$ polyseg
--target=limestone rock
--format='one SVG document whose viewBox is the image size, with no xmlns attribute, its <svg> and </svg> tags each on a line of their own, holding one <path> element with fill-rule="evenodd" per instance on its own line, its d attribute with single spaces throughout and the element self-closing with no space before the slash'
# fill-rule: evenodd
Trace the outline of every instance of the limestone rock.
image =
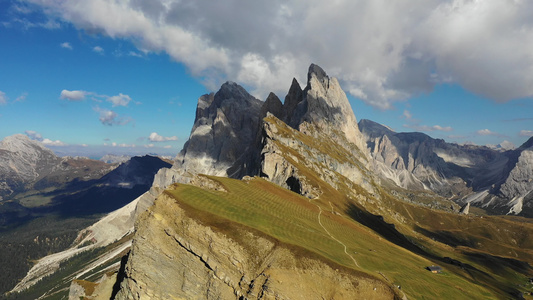
<svg viewBox="0 0 533 300">
<path fill-rule="evenodd" d="M 469 214 L 470 204 L 469 202 L 467 203 L 460 208 L 459 213 L 462 214 L 467 215 Z"/>
<path fill-rule="evenodd" d="M 253 146 L 257 133 L 262 102 L 252 96 L 243 88 L 235 83 L 226 82 L 216 94 L 211 94 L 200 97 L 197 108 L 195 122 L 189 139 L 180 153 L 176 158 L 174 168 L 183 172 L 207 174 L 222 176 L 238 177 L 242 172 L 244 161 L 248 159 L 249 152 L 248 148 Z"/>
</svg>

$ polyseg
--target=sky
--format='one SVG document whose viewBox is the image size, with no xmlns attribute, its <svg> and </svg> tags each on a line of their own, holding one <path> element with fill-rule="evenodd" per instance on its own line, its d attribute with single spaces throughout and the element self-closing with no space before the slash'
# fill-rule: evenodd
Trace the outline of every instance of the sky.
<svg viewBox="0 0 533 300">
<path fill-rule="evenodd" d="M 533 0 L 397 0 L 297 0 L 250 1 L 246 0 L 194 1 L 170 0 L 0 0 L 0 138 L 20 133 L 40 141 L 61 155 L 81 155 L 95 157 L 108 153 L 177 155 L 188 138 L 194 119 L 197 100 L 203 94 L 216 91 L 227 79 L 240 84 L 262 101 L 272 91 L 283 100 L 294 76 L 304 86 L 308 67 L 312 63 L 318 64 L 331 76 L 338 78 L 350 101 L 357 119 L 369 119 L 386 125 L 398 132 L 417 131 L 451 142 L 484 145 L 519 146 L 533 135 Z"/>
</svg>

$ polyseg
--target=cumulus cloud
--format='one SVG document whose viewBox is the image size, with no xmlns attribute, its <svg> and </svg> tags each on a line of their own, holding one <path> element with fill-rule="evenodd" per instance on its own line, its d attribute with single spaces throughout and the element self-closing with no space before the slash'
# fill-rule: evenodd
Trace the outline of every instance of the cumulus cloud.
<svg viewBox="0 0 533 300">
<path fill-rule="evenodd" d="M 87 92 L 80 90 L 71 90 L 73 91 L 66 90 L 62 90 L 60 94 L 60 99 L 71 101 L 81 101 L 85 99 L 86 95 L 91 94 Z"/>
<path fill-rule="evenodd" d="M 30 130 L 26 130 L 25 133 L 30 139 L 39 141 L 43 141 L 43 138 L 41 134 L 35 131 Z"/>
<path fill-rule="evenodd" d="M 45 146 L 65 146 L 69 145 L 59 140 L 52 140 L 47 138 L 43 138 L 43 136 L 39 133 L 35 131 L 31 130 L 26 130 L 25 133 L 30 139 L 42 142 Z"/>
<path fill-rule="evenodd" d="M 503 149 L 510 150 L 510 149 L 514 149 L 517 147 L 514 145 L 515 144 L 509 141 L 505 140 L 499 144 L 499 147 Z"/>
<path fill-rule="evenodd" d="M 107 100 L 113 104 L 113 107 L 120 106 L 127 106 L 131 100 L 130 96 L 119 93 L 119 95 L 108 97 Z"/>
<path fill-rule="evenodd" d="M 520 136 L 527 137 L 533 137 L 533 130 L 521 130 L 519 134 Z"/>
<path fill-rule="evenodd" d="M 71 101 L 80 101 L 84 100 L 88 95 L 92 96 L 92 100 L 97 102 L 101 102 L 105 100 L 111 103 L 113 107 L 122 106 L 127 106 L 132 100 L 130 96 L 125 94 L 119 93 L 118 95 L 112 96 L 102 95 L 92 92 L 85 91 L 81 90 L 71 90 L 73 91 L 66 90 L 62 90 L 60 94 L 60 99 Z"/>
<path fill-rule="evenodd" d="M 476 131 L 477 134 L 483 136 L 500 136 L 500 134 L 492 131 L 488 129 L 484 129 Z"/>
<path fill-rule="evenodd" d="M 132 120 L 129 118 L 125 118 L 121 117 L 115 112 L 111 110 L 105 109 L 99 107 L 95 107 L 94 110 L 99 113 L 99 119 L 102 124 L 107 126 L 122 125 L 128 124 Z"/>
<path fill-rule="evenodd" d="M 0 105 L 4 105 L 8 103 L 7 102 L 8 98 L 4 92 L 0 91 Z"/>
<path fill-rule="evenodd" d="M 173 141 L 177 141 L 178 139 L 178 137 L 177 136 L 165 137 L 160 135 L 155 132 L 152 132 L 149 136 L 149 140 L 152 142 L 158 142 Z"/>
<path fill-rule="evenodd" d="M 101 32 L 112 38 L 130 38 L 142 53 L 166 51 L 175 61 L 183 63 L 211 89 L 216 89 L 225 79 L 233 79 L 253 88 L 255 94 L 264 97 L 270 90 L 284 95 L 293 76 L 299 77 L 311 62 L 321 65 L 329 74 L 337 77 L 348 92 L 374 106 L 383 109 L 391 108 L 395 101 L 402 101 L 415 93 L 430 91 L 435 84 L 446 82 L 457 83 L 471 91 L 499 101 L 533 96 L 533 56 L 529 54 L 533 46 L 533 1 L 407 0 L 394 1 L 380 0 L 338 0 L 333 6 L 330 2 L 316 0 L 224 1 L 196 0 L 192 6 L 180 1 L 152 0 L 113 1 L 84 0 L 72 1 L 30 0 L 43 7 L 50 16 L 56 16 L 82 29 Z M 240 15 L 235 11 L 246 11 Z"/>
<path fill-rule="evenodd" d="M 104 49 L 103 48 L 99 46 L 95 46 L 94 48 L 93 46 L 93 51 L 97 53 L 102 54 L 104 53 Z"/>
<path fill-rule="evenodd" d="M 64 42 L 60 44 L 60 47 L 70 50 L 74 50 L 73 49 L 72 45 L 68 42 Z"/>
<path fill-rule="evenodd" d="M 54 141 L 46 138 L 42 140 L 42 143 L 47 146 L 66 146 L 67 144 L 59 140 L 56 140 Z"/>
<path fill-rule="evenodd" d="M 449 132 L 453 130 L 453 128 L 449 126 L 443 127 L 439 125 L 427 126 L 429 125 L 409 124 L 404 124 L 404 127 L 412 129 L 416 131 L 427 132 L 436 131 L 440 131 Z"/>
</svg>

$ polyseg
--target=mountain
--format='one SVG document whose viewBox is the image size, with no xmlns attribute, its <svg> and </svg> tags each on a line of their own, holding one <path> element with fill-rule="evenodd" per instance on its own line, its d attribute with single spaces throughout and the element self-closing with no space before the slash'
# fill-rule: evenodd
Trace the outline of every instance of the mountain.
<svg viewBox="0 0 533 300">
<path fill-rule="evenodd" d="M 472 195 L 491 181 L 528 175 L 512 170 L 523 167 L 522 152 L 494 152 L 487 148 L 452 145 L 422 134 L 398 134 L 381 125 L 357 120 L 337 80 L 314 64 L 308 69 L 307 84 L 303 89 L 295 79 L 283 102 L 272 92 L 264 102 L 257 100 L 236 83 L 226 82 L 218 92 L 200 97 L 190 138 L 171 167 L 158 170 L 149 191 L 80 232 L 73 247 L 40 260 L 16 288 L 12 296 L 41 298 L 66 296 L 68 288 L 69 298 L 106 299 L 395 299 L 448 298 L 455 299 L 500 299 L 517 298 L 529 291 L 528 278 L 533 276 L 533 223 L 524 218 L 480 215 L 471 207 L 458 214 L 459 206 L 451 200 Z M 445 271 L 438 275 L 426 270 L 437 264 Z M 482 169 L 495 171 L 476 175 Z"/>
<path fill-rule="evenodd" d="M 369 120 L 360 120 L 359 125 L 365 138 L 367 146 L 373 158 L 373 168 L 375 172 L 392 181 L 397 185 L 412 190 L 431 190 L 444 197 L 450 198 L 462 205 L 468 202 L 484 208 L 494 213 L 501 214 L 511 213 L 532 216 L 533 211 L 529 210 L 533 204 L 527 204 L 533 195 L 529 195 L 533 189 L 530 179 L 533 161 L 530 156 L 531 150 L 531 139 L 519 148 L 502 152 L 483 146 L 452 144 L 439 139 L 434 139 L 422 133 L 396 133 L 385 126 Z"/>
<path fill-rule="evenodd" d="M 38 141 L 30 140 L 26 135 L 19 134 L 4 138 L 0 143 L 0 201 L 9 199 L 13 197 L 18 193 L 34 189 L 41 190 L 51 186 L 56 186 L 64 184 L 77 178 L 79 180 L 89 180 L 99 178 L 116 167 L 105 163 L 85 158 L 77 158 L 67 157 L 61 158 L 57 156 L 49 149 L 45 147 Z"/>
</svg>

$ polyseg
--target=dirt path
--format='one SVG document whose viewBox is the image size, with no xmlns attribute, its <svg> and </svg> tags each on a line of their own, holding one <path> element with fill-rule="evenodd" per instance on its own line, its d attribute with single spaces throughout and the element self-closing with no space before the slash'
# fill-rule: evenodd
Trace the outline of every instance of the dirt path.
<svg viewBox="0 0 533 300">
<path fill-rule="evenodd" d="M 353 256 L 347 252 L 347 246 L 341 241 L 333 236 L 325 227 L 322 223 L 321 221 L 322 209 L 318 204 L 314 203 L 313 204 L 319 209 L 318 218 L 318 223 L 331 238 L 340 244 L 344 247 L 344 251 L 347 256 L 353 261 L 356 267 L 361 268 Z M 311 201 L 316 200 L 318 199 L 310 199 L 309 202 L 312 203 Z M 332 210 L 332 214 L 334 212 L 333 210 L 333 206 L 331 206 Z"/>
</svg>

